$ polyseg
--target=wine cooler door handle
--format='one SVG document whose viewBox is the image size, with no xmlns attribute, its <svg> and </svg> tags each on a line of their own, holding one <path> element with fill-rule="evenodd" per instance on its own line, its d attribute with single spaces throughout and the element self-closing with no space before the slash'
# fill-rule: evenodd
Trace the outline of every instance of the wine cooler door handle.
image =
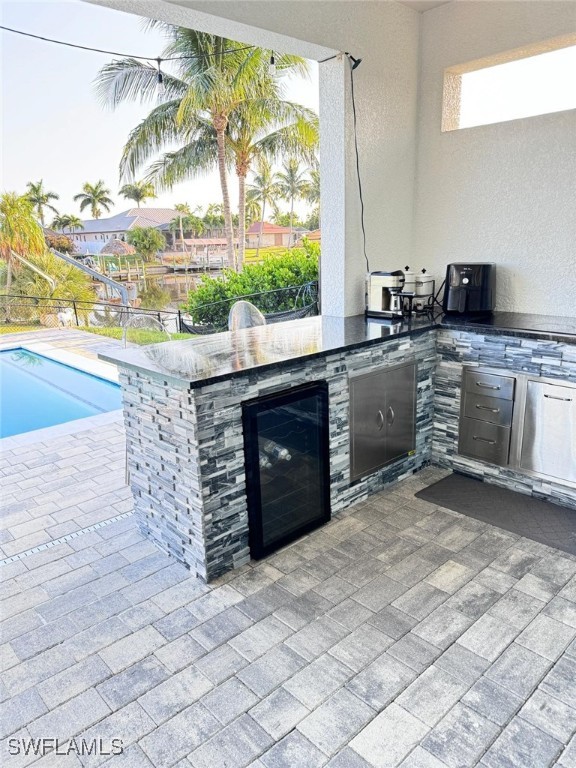
<svg viewBox="0 0 576 768">
<path fill-rule="evenodd" d="M 384 416 L 381 410 L 379 410 L 378 413 L 378 429 L 380 432 L 383 428 L 384 424 Z"/>
<path fill-rule="evenodd" d="M 395 413 L 391 406 L 389 406 L 387 410 L 387 418 L 388 416 L 387 422 L 388 426 L 390 426 L 394 423 L 395 417 Z"/>
</svg>

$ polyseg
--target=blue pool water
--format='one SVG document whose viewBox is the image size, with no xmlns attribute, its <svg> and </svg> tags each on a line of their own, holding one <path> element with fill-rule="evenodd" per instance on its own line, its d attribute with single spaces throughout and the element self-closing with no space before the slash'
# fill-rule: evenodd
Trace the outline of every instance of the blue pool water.
<svg viewBox="0 0 576 768">
<path fill-rule="evenodd" d="M 21 348 L 0 351 L 0 437 L 6 437 L 118 409 L 122 406 L 119 385 Z"/>
</svg>

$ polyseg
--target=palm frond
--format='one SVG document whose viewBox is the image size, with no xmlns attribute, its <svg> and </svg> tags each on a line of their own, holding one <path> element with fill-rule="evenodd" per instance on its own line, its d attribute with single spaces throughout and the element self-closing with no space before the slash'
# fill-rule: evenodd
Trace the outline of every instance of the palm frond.
<svg viewBox="0 0 576 768">
<path fill-rule="evenodd" d="M 214 150 L 213 143 L 196 140 L 174 151 L 166 153 L 150 165 L 145 179 L 155 183 L 156 187 L 161 190 L 169 190 L 176 184 L 191 178 L 207 174 L 217 168 L 217 156 Z"/>
<path fill-rule="evenodd" d="M 161 104 L 154 109 L 132 130 L 124 147 L 120 163 L 120 179 L 133 179 L 140 168 L 168 144 L 182 139 L 183 131 L 176 125 L 176 114 L 178 109 L 179 101 L 175 99 Z"/>
<path fill-rule="evenodd" d="M 121 103 L 125 101 L 133 101 L 143 103 L 148 103 L 157 99 L 157 68 L 153 66 L 131 58 L 126 58 L 119 60 L 114 60 L 101 69 L 94 82 L 95 91 L 98 99 L 102 105 L 114 109 Z M 167 72 L 163 72 L 163 80 L 166 99 L 170 100 L 181 97 L 186 89 L 186 83 Z"/>
</svg>

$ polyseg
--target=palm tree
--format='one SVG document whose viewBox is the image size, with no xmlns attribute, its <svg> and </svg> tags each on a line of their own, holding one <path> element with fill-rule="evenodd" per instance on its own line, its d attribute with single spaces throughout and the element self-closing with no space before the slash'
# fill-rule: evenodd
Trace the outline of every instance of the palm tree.
<svg viewBox="0 0 576 768">
<path fill-rule="evenodd" d="M 318 142 L 318 116 L 312 111 L 302 106 L 281 100 L 277 97 L 250 100 L 241 105 L 231 114 L 227 135 L 227 144 L 232 156 L 238 181 L 239 199 L 239 242 L 236 267 L 240 272 L 244 261 L 246 222 L 246 177 L 259 157 L 272 159 L 286 152 L 296 152 L 305 157 L 311 158 Z"/>
<path fill-rule="evenodd" d="M 153 179 L 163 188 L 170 188 L 174 183 L 218 169 L 223 200 L 229 266 L 234 265 L 233 226 L 227 177 L 226 135 L 233 111 L 246 102 L 264 96 L 276 82 L 268 72 L 269 52 L 256 48 L 247 48 L 240 43 L 213 35 L 159 22 L 152 23 L 163 28 L 170 40 L 162 55 L 163 59 L 175 58 L 177 75 L 164 74 L 165 102 L 156 107 L 131 133 L 124 149 L 120 175 L 131 175 L 166 145 L 175 142 L 180 145 L 178 149 L 164 154 L 150 169 L 148 178 Z M 100 71 L 97 88 L 100 96 L 106 104 L 114 107 L 126 100 L 151 100 L 156 97 L 157 68 L 130 58 L 111 62 Z M 279 55 L 276 67 L 306 73 L 307 65 L 303 58 Z"/>
<path fill-rule="evenodd" d="M 300 161 L 294 157 L 290 157 L 283 164 L 283 171 L 276 174 L 279 195 L 281 198 L 290 202 L 290 245 L 293 245 L 293 234 L 294 204 L 295 200 L 302 199 L 306 195 L 309 185 L 309 181 L 304 177 L 305 172 L 300 172 Z"/>
<path fill-rule="evenodd" d="M 84 225 L 82 219 L 75 215 L 68 215 L 68 221 L 67 225 L 69 229 L 69 232 L 73 232 L 80 229 L 84 229 Z"/>
<path fill-rule="evenodd" d="M 310 177 L 305 195 L 305 199 L 314 206 L 318 207 L 318 223 L 320 229 L 320 169 L 317 167 L 312 167 L 309 173 Z"/>
<path fill-rule="evenodd" d="M 159 251 L 165 248 L 166 242 L 164 235 L 159 230 L 154 227 L 136 227 L 127 233 L 127 242 L 135 247 L 138 254 L 147 262 L 152 262 Z"/>
<path fill-rule="evenodd" d="M 18 272 L 14 280 L 14 290 L 18 295 L 33 296 L 42 296 L 48 298 L 73 300 L 90 303 L 96 300 L 96 296 L 89 277 L 76 267 L 67 263 L 49 251 L 45 251 L 35 255 L 29 259 L 32 265 L 36 267 L 37 271 L 25 265 Z M 50 279 L 49 283 L 43 275 L 48 275 Z"/>
<path fill-rule="evenodd" d="M 42 229 L 34 217 L 33 204 L 27 195 L 20 196 L 15 193 L 5 193 L 0 196 L 0 257 L 7 263 L 6 291 L 9 295 L 11 289 L 13 268 L 18 268 L 20 264 L 13 254 L 15 253 L 25 257 L 40 255 L 46 250 L 46 246 Z"/>
<path fill-rule="evenodd" d="M 155 190 L 152 183 L 145 181 L 137 181 L 132 183 L 124 184 L 119 191 L 119 194 L 128 199 L 130 199 L 136 202 L 139 209 L 140 203 L 149 198 L 155 198 L 156 196 Z"/>
<path fill-rule="evenodd" d="M 90 207 L 93 218 L 98 219 L 101 215 L 101 206 L 108 212 L 113 205 L 113 201 L 109 196 L 110 190 L 106 188 L 103 180 L 99 180 L 96 184 L 85 183 L 82 188 L 82 192 L 74 196 L 74 201 L 80 201 L 80 211 L 82 212 L 86 207 Z"/>
<path fill-rule="evenodd" d="M 258 202 L 261 206 L 262 214 L 256 252 L 256 258 L 258 258 L 260 248 L 266 209 L 268 203 L 274 211 L 276 208 L 276 200 L 279 195 L 279 190 L 275 174 L 273 172 L 270 162 L 264 157 L 260 157 L 257 162 L 257 170 L 252 182 L 248 188 L 247 195 L 247 199 Z"/>
<path fill-rule="evenodd" d="M 251 224 L 256 221 L 260 221 L 262 217 L 262 209 L 259 202 L 256 199 L 247 197 L 245 208 L 245 216 L 246 224 Z"/>
<path fill-rule="evenodd" d="M 28 182 L 28 191 L 26 195 L 36 210 L 42 227 L 45 227 L 45 221 L 44 208 L 49 208 L 53 213 L 58 213 L 57 209 L 49 201 L 59 199 L 59 195 L 53 192 L 45 190 L 43 186 L 43 179 L 36 183 Z"/>
<path fill-rule="evenodd" d="M 77 229 L 84 229 L 83 221 L 75 215 L 62 214 L 58 214 L 54 219 L 51 225 L 51 229 L 64 231 L 68 226 L 69 232 L 71 232 Z"/>
<path fill-rule="evenodd" d="M 184 250 L 184 239 L 183 222 L 183 218 L 191 215 L 191 211 L 190 207 L 186 202 L 181 204 L 176 204 L 174 207 L 175 210 L 179 212 L 179 221 L 180 241 Z"/>
</svg>

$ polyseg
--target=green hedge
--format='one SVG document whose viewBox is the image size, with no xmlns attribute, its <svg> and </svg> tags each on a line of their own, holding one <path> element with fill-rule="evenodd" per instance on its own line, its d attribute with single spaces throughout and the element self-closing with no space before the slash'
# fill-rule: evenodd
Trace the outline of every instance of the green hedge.
<svg viewBox="0 0 576 768">
<path fill-rule="evenodd" d="M 320 250 L 319 244 L 305 242 L 302 248 L 287 250 L 284 254 L 266 256 L 261 263 L 246 265 L 240 274 L 226 268 L 221 277 L 203 277 L 201 285 L 189 294 L 188 304 L 185 308 L 192 316 L 196 324 L 202 323 L 217 327 L 226 327 L 230 305 L 240 297 L 256 294 L 248 299 L 265 314 L 294 308 L 298 287 L 305 283 L 318 280 L 318 269 Z M 292 290 L 279 292 L 278 294 L 264 295 L 266 292 L 293 287 L 297 286 Z M 217 302 L 224 302 L 215 306 L 207 306 Z"/>
</svg>

